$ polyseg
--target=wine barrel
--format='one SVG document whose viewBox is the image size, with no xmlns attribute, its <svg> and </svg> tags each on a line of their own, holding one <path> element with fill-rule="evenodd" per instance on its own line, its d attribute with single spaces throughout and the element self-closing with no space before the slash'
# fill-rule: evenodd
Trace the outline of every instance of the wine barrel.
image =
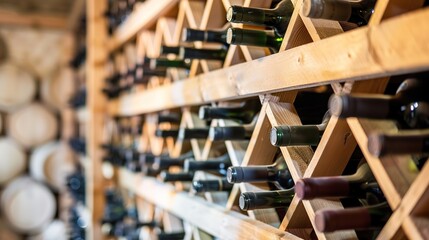
<svg viewBox="0 0 429 240">
<path fill-rule="evenodd" d="M 23 237 L 13 231 L 12 230 L 3 219 L 0 219 L 0 239 L 5 240 L 19 240 L 23 239 Z"/>
<path fill-rule="evenodd" d="M 51 191 L 45 186 L 35 181 L 31 178 L 27 176 L 22 176 L 14 180 L 9 184 L 5 188 L 0 199 L 0 204 L 5 220 L 17 231 L 21 233 L 34 234 L 40 232 L 52 222 L 56 209 L 56 203 L 55 198 Z"/>
<path fill-rule="evenodd" d="M 26 168 L 26 156 L 22 148 L 16 142 L 11 139 L 7 138 L 0 138 L 0 186 L 8 182 L 23 172 Z"/>
<path fill-rule="evenodd" d="M 38 146 L 52 140 L 56 137 L 58 130 L 58 123 L 56 117 L 44 106 L 38 103 L 32 103 L 22 108 L 17 111 L 10 114 L 8 118 L 7 131 L 9 135 L 22 145 L 27 148 Z"/>
<path fill-rule="evenodd" d="M 50 142 L 39 147 L 34 150 L 31 156 L 29 165 L 30 171 L 31 176 L 36 179 L 44 182 L 48 184 L 57 190 L 61 190 L 65 189 L 67 176 L 75 171 L 76 159 L 74 153 L 68 145 L 64 143 L 54 142 Z"/>
<path fill-rule="evenodd" d="M 59 220 L 55 220 L 48 225 L 42 232 L 36 235 L 28 237 L 27 240 L 67 240 L 68 236 L 67 232 L 66 225 L 63 221 Z"/>
<path fill-rule="evenodd" d="M 36 93 L 36 83 L 34 77 L 24 69 L 21 68 L 9 62 L 0 65 L 0 110 L 10 112 L 30 102 L 34 97 Z"/>
<path fill-rule="evenodd" d="M 62 68 L 54 74 L 50 78 L 44 79 L 41 83 L 41 96 L 44 102 L 45 102 L 50 106 L 57 110 L 60 110 L 69 106 L 68 102 L 69 102 L 75 91 L 74 73 L 71 68 Z"/>
</svg>

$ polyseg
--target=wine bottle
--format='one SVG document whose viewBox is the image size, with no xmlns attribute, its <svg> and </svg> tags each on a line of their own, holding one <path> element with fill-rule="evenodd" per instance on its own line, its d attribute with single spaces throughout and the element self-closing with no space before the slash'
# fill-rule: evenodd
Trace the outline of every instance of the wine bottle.
<svg viewBox="0 0 429 240">
<path fill-rule="evenodd" d="M 294 196 L 294 190 L 292 187 L 291 189 L 274 191 L 250 192 L 245 192 L 240 195 L 239 202 L 239 206 L 241 210 L 245 211 L 258 209 L 275 208 L 287 208 L 290 204 Z"/>
<path fill-rule="evenodd" d="M 304 0 L 302 10 L 303 15 L 307 17 L 314 18 L 318 18 L 331 20 L 352 22 L 360 26 L 368 24 L 369 20 L 371 16 L 374 11 L 376 0 L 361 0 L 357 1 L 347 0 Z"/>
<path fill-rule="evenodd" d="M 226 40 L 226 31 L 201 30 L 194 29 L 188 28 L 184 28 L 182 34 L 182 41 L 188 42 L 199 41 L 213 43 L 220 43 L 225 45 L 229 45 L 228 44 Z"/>
<path fill-rule="evenodd" d="M 257 30 L 246 29 L 234 28 L 229 28 L 227 31 L 227 43 L 234 45 L 242 45 L 260 47 L 265 47 L 270 48 L 271 53 L 277 53 L 282 45 L 283 37 L 277 35 L 273 32 Z"/>
<path fill-rule="evenodd" d="M 181 46 L 168 46 L 162 45 L 160 48 L 160 53 L 161 55 L 165 55 L 170 54 L 179 55 Z"/>
<path fill-rule="evenodd" d="M 181 118 L 180 114 L 174 112 L 170 112 L 170 113 L 159 114 L 158 117 L 158 124 L 166 122 L 176 124 L 180 124 Z"/>
<path fill-rule="evenodd" d="M 173 232 L 169 233 L 164 232 L 157 234 L 158 240 L 183 240 L 185 237 L 185 232 Z"/>
<path fill-rule="evenodd" d="M 317 146 L 321 138 L 328 123 L 330 118 L 330 113 L 326 113 L 324 118 L 321 124 L 317 125 L 313 125 L 291 126 L 287 125 L 277 126 L 272 128 L 270 134 L 270 141 L 272 145 L 280 147 L 281 146 L 293 146 L 306 145 Z"/>
<path fill-rule="evenodd" d="M 154 162 L 151 167 L 155 170 L 165 170 L 173 166 L 183 167 L 185 160 L 186 159 L 180 158 L 161 157 L 155 157 Z"/>
<path fill-rule="evenodd" d="M 152 69 L 165 68 L 175 68 L 186 69 L 190 69 L 191 65 L 191 61 L 188 59 L 178 59 L 174 60 L 159 58 L 155 58 L 157 59 L 147 59 L 148 63 L 148 64 Z"/>
<path fill-rule="evenodd" d="M 289 189 L 294 186 L 294 182 L 288 169 L 285 160 L 281 154 L 277 158 L 275 163 L 271 165 L 249 166 L 234 166 L 229 168 L 227 172 L 227 176 L 228 182 L 232 183 L 251 182 L 273 182 L 275 186 L 279 189 Z"/>
<path fill-rule="evenodd" d="M 199 161 L 195 161 L 194 159 L 186 159 L 183 164 L 183 167 L 184 171 L 188 172 L 203 171 L 214 171 L 220 174 L 221 175 L 226 176 L 227 169 L 231 166 L 231 164 L 228 153 L 216 159 L 211 159 Z"/>
<path fill-rule="evenodd" d="M 207 139 L 207 138 L 209 134 L 209 128 L 181 128 L 179 129 L 178 138 L 181 139 Z"/>
<path fill-rule="evenodd" d="M 177 181 L 184 182 L 189 182 L 193 180 L 194 174 L 195 173 L 189 172 L 172 173 L 165 171 L 164 171 L 160 173 L 160 177 L 163 182 L 173 182 Z"/>
<path fill-rule="evenodd" d="M 167 73 L 167 72 L 165 68 L 155 69 L 146 68 L 141 70 L 136 70 L 136 71 L 134 74 L 134 79 L 133 84 L 144 84 L 148 83 L 151 77 L 165 77 Z M 140 71 L 139 73 L 136 72 Z"/>
<path fill-rule="evenodd" d="M 179 132 L 180 131 L 176 129 L 170 130 L 168 130 L 156 129 L 155 134 L 155 136 L 163 138 L 172 137 L 176 138 L 178 136 Z"/>
<path fill-rule="evenodd" d="M 342 209 L 332 209 L 320 210 L 316 212 L 315 219 L 315 225 L 317 230 L 321 232 L 330 232 L 342 230 L 352 230 L 381 228 L 388 220 L 391 214 L 391 210 L 386 202 L 378 204 L 369 206 L 352 208 Z"/>
<path fill-rule="evenodd" d="M 193 181 L 192 185 L 194 190 L 198 193 L 206 192 L 225 191 L 229 191 L 233 188 L 233 184 L 229 183 L 226 178 L 218 178 L 220 179 L 206 180 L 199 180 Z"/>
<path fill-rule="evenodd" d="M 264 26 L 273 28 L 278 36 L 284 36 L 294 9 L 293 3 L 289 0 L 284 0 L 279 2 L 274 9 L 248 8 L 234 5 L 230 7 L 227 11 L 227 15 L 226 17 L 229 22 L 236 23 L 242 23 L 252 25 Z"/>
<path fill-rule="evenodd" d="M 329 103 L 331 114 L 342 118 L 351 117 L 358 117 L 374 119 L 395 119 L 404 128 L 425 128 L 426 126 L 429 108 L 427 102 L 429 101 L 429 97 L 424 90 L 429 86 L 427 81 L 415 79 L 408 79 L 402 83 L 394 96 L 373 94 L 333 95 L 330 100 Z"/>
<path fill-rule="evenodd" d="M 391 154 L 391 155 L 404 154 L 429 154 L 429 132 L 428 128 L 423 130 L 404 130 L 397 133 L 374 133 L 369 135 L 368 140 L 368 149 L 370 153 L 378 157 L 380 157 Z"/>
<path fill-rule="evenodd" d="M 226 58 L 227 50 L 223 48 L 219 49 L 199 49 L 184 47 L 180 47 L 178 57 L 181 59 L 197 59 L 214 60 L 218 60 L 222 61 Z"/>
<path fill-rule="evenodd" d="M 374 192 L 370 187 L 369 189 L 367 183 L 376 181 L 367 163 L 363 163 L 357 170 L 355 174 L 343 176 L 324 177 L 304 178 L 298 180 L 295 185 L 295 191 L 297 196 L 301 199 L 308 200 L 316 198 L 337 197 L 347 197 L 366 198 L 367 192 Z M 369 185 L 371 187 L 377 187 L 379 186 Z"/>
<path fill-rule="evenodd" d="M 259 100 L 249 100 L 237 107 L 217 107 L 203 106 L 199 108 L 199 118 L 204 119 L 202 120 L 223 119 L 236 120 L 243 124 L 247 124 L 252 122 L 255 118 L 256 114 L 260 111 L 261 105 Z"/>
<path fill-rule="evenodd" d="M 149 152 L 145 152 L 147 153 L 141 153 L 139 156 L 139 162 L 142 167 L 148 166 L 152 164 L 153 164 L 155 157 L 155 155 Z"/>
<path fill-rule="evenodd" d="M 217 141 L 236 140 L 249 140 L 251 137 L 253 133 L 253 127 L 255 126 L 242 126 L 218 127 L 211 127 L 209 133 L 209 139 L 212 141 Z"/>
</svg>

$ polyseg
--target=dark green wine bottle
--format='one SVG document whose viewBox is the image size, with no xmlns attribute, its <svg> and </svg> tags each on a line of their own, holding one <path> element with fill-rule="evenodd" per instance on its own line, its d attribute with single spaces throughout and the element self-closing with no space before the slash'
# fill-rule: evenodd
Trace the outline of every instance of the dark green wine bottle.
<svg viewBox="0 0 429 240">
<path fill-rule="evenodd" d="M 294 182 L 288 169 L 285 160 L 281 154 L 277 158 L 275 163 L 271 165 L 249 166 L 234 166 L 229 168 L 227 174 L 227 178 L 230 183 L 253 182 L 271 182 L 279 189 L 289 189 L 294 186 Z"/>
<path fill-rule="evenodd" d="M 229 191 L 233 188 L 233 184 L 229 183 L 226 178 L 218 178 L 220 179 L 204 180 L 199 180 L 193 181 L 192 185 L 194 190 L 199 193 L 206 192 L 225 191 Z"/>
<path fill-rule="evenodd" d="M 234 45 L 241 45 L 261 47 L 265 47 L 270 48 L 272 53 L 277 53 L 282 45 L 283 37 L 277 35 L 273 32 L 257 30 L 244 29 L 238 28 L 229 28 L 227 31 L 227 43 Z"/>
<path fill-rule="evenodd" d="M 390 217 L 391 213 L 391 210 L 387 202 L 385 202 L 378 204 L 369 206 L 352 208 L 342 209 L 334 209 L 320 210 L 316 212 L 315 219 L 315 225 L 317 230 L 321 232 L 331 232 L 343 230 L 350 230 L 375 229 L 383 227 Z"/>
<path fill-rule="evenodd" d="M 194 160 L 196 159 L 186 159 L 184 162 L 183 167 L 184 171 L 188 172 L 203 171 L 213 171 L 221 175 L 226 176 L 227 170 L 231 165 L 231 164 L 228 153 L 216 159 L 212 159 L 197 161 Z"/>
<path fill-rule="evenodd" d="M 159 58 L 155 58 L 157 59 L 148 59 L 150 68 L 154 69 L 163 68 L 175 68 L 186 69 L 190 69 L 191 65 L 191 61 L 188 59 L 178 59 L 174 60 Z"/>
<path fill-rule="evenodd" d="M 183 30 L 182 37 L 182 41 L 189 42 L 199 41 L 213 43 L 222 43 L 220 44 L 228 45 L 228 44 L 226 40 L 226 31 L 201 30 L 194 29 L 188 28 L 184 28 Z"/>
<path fill-rule="evenodd" d="M 159 114 L 158 117 L 158 123 L 162 123 L 166 122 L 176 124 L 180 124 L 181 119 L 181 115 L 177 113 L 173 112 L 169 112 L 171 113 L 167 113 Z"/>
<path fill-rule="evenodd" d="M 203 106 L 199 108 L 199 117 L 204 120 L 221 119 L 226 119 L 238 121 L 241 123 L 246 124 L 251 123 L 254 119 L 257 113 L 261 110 L 261 105 L 259 100 L 249 100 L 240 106 L 236 107 L 217 107 Z"/>
<path fill-rule="evenodd" d="M 324 118 L 321 124 L 317 125 L 313 125 L 291 126 L 287 125 L 272 127 L 270 134 L 270 140 L 272 145 L 280 147 L 281 146 L 293 146 L 306 145 L 317 146 L 321 138 L 328 123 L 330 118 L 330 113 L 326 113 Z"/>
<path fill-rule="evenodd" d="M 158 239 L 159 240 L 183 240 L 185 237 L 185 232 L 172 232 L 168 233 L 166 232 L 162 232 L 157 235 Z"/>
<path fill-rule="evenodd" d="M 160 173 L 160 177 L 163 182 L 190 182 L 193 180 L 194 174 L 195 173 L 189 172 L 172 173 L 165 171 L 164 171 Z"/>
<path fill-rule="evenodd" d="M 278 36 L 284 36 L 294 9 L 294 7 L 291 0 L 283 0 L 277 4 L 277 6 L 273 9 L 250 8 L 233 5 L 227 11 L 227 21 L 235 23 L 242 23 L 252 25 L 264 26 L 273 28 Z"/>
<path fill-rule="evenodd" d="M 179 131 L 178 138 L 181 139 L 207 139 L 207 138 L 209 134 L 209 128 L 180 128 Z"/>
<path fill-rule="evenodd" d="M 155 136 L 163 138 L 171 137 L 176 138 L 178 136 L 179 132 L 180 131 L 176 129 L 170 130 L 168 130 L 156 129 L 155 134 Z"/>
<path fill-rule="evenodd" d="M 294 196 L 294 190 L 292 187 L 291 189 L 274 191 L 250 192 L 245 192 L 240 195 L 239 201 L 239 205 L 240 209 L 245 211 L 258 209 L 275 208 L 287 208 L 290 204 Z"/>
<path fill-rule="evenodd" d="M 236 126 L 233 126 L 229 127 L 211 127 L 209 133 L 209 139 L 212 141 L 218 141 L 237 140 L 249 140 L 251 137 L 253 133 L 253 127 Z"/>
<path fill-rule="evenodd" d="M 198 49 L 194 48 L 180 47 L 178 57 L 181 59 L 197 59 L 214 60 L 218 60 L 222 61 L 226 58 L 227 50 L 223 48 L 219 49 Z"/>
</svg>

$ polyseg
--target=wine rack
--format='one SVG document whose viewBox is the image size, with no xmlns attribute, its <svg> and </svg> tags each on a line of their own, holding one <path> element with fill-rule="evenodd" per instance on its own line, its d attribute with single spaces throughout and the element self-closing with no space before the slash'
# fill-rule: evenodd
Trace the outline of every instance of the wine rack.
<svg viewBox="0 0 429 240">
<path fill-rule="evenodd" d="M 94 236 L 97 240 L 97 228 L 102 213 L 103 179 L 100 172 L 102 153 L 101 148 L 104 117 L 145 115 L 139 151 L 151 150 L 156 155 L 166 150 L 173 157 L 192 149 L 196 159 L 207 159 L 217 143 L 192 139 L 189 144 L 183 141 L 161 140 L 153 136 L 157 125 L 155 112 L 180 108 L 182 112 L 181 127 L 199 127 L 204 123 L 192 113 L 192 106 L 221 102 L 258 96 L 263 105 L 249 143 L 226 141 L 225 145 L 233 165 L 254 165 L 269 164 L 278 149 L 270 144 L 268 133 L 272 126 L 285 125 L 300 125 L 301 121 L 294 107 L 294 101 L 298 91 L 323 86 L 331 87 L 335 93 L 383 93 L 390 76 L 429 70 L 428 25 L 429 9 L 423 7 L 423 1 L 378 0 L 372 17 L 368 26 L 344 33 L 339 22 L 305 18 L 301 13 L 302 0 L 293 1 L 295 8 L 279 53 L 270 55 L 267 49 L 231 45 L 223 65 L 215 62 L 194 60 L 185 80 L 179 71 L 171 71 L 167 79 L 153 77 L 146 87 L 140 86 L 130 93 L 122 94 L 118 99 L 106 101 L 101 94 L 102 83 L 106 75 L 103 64 L 107 61 L 107 54 L 117 54 L 120 47 L 132 42 L 136 44 L 132 64 L 139 63 L 145 56 L 158 57 L 161 44 L 178 45 L 183 28 L 218 29 L 226 26 L 225 13 L 231 4 L 268 8 L 272 1 L 240 0 L 180 0 L 147 0 L 138 7 L 109 40 L 105 33 L 106 26 L 102 16 L 106 6 L 102 1 L 88 1 L 89 37 L 88 77 L 89 107 L 89 150 L 92 161 L 87 170 L 89 206 L 92 212 Z M 304 177 L 332 176 L 341 174 L 356 146 L 361 149 L 385 195 L 393 214 L 378 236 L 379 239 L 426 239 L 429 222 L 425 216 L 428 208 L 429 166 L 425 165 L 419 173 L 409 171 L 407 165 L 410 156 L 376 158 L 367 151 L 368 133 L 374 130 L 382 132 L 396 131 L 392 121 L 383 122 L 352 118 L 346 120 L 332 117 L 317 148 L 305 147 L 280 147 L 294 181 Z M 264 189 L 263 185 L 242 184 L 235 186 L 229 195 L 218 193 L 206 194 L 205 199 L 183 192 L 181 184 L 170 185 L 121 169 L 116 172 L 119 185 L 139 195 L 142 215 L 151 217 L 158 207 L 184 220 L 186 239 L 208 237 L 207 233 L 222 239 L 308 239 L 315 225 L 314 218 L 316 210 L 327 208 L 344 208 L 339 201 L 318 199 L 301 201 L 295 197 L 282 220 L 272 209 L 249 211 L 247 216 L 235 211 L 240 192 Z M 357 239 L 355 231 L 324 233 L 316 231 L 318 239 Z M 235 124 L 225 120 L 213 120 L 212 126 L 227 126 Z M 162 218 L 176 218 L 165 213 Z M 195 43 L 196 48 L 202 47 L 202 43 Z M 198 178 L 210 177 L 199 173 Z M 123 68 L 126 63 L 122 60 L 119 64 Z"/>
</svg>

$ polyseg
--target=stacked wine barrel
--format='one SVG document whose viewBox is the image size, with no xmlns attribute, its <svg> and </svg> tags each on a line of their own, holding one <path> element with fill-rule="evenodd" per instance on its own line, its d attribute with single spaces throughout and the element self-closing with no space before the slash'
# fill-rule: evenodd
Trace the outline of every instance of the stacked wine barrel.
<svg viewBox="0 0 429 240">
<path fill-rule="evenodd" d="M 426 90 L 427 73 L 413 74 L 429 68 L 426 45 L 428 38 L 419 32 L 429 14 L 428 9 L 416 10 L 423 6 L 423 1 L 407 4 L 397 1 L 378 1 L 375 6 L 353 6 L 349 13 L 358 8 L 363 15 L 325 14 L 328 10 L 347 8 L 341 0 L 341 8 L 317 8 L 317 4 L 337 1 L 158 1 L 147 0 L 135 10 L 109 40 L 104 87 L 91 89 L 96 97 L 102 89 L 108 99 L 107 109 L 111 117 L 102 127 L 108 132 L 102 150 L 97 143 L 92 152 L 104 151 L 104 158 L 92 159 L 97 167 L 102 160 L 125 170 L 118 171 L 118 184 L 141 197 L 140 217 L 146 221 L 163 222 L 161 226 L 141 227 L 141 234 L 150 238 L 160 229 L 168 233 L 186 233 L 177 238 L 264 239 L 360 239 L 427 238 L 427 199 L 429 182 L 425 176 L 429 171 L 428 165 L 424 165 L 427 155 L 415 158 L 412 153 L 426 153 L 421 144 L 427 127 Z M 97 115 L 100 104 L 91 106 L 94 126 L 100 122 L 101 114 Z M 158 21 L 155 26 L 141 19 L 144 30 L 136 29 L 139 17 L 146 20 L 150 16 Z M 89 61 L 93 73 L 99 71 L 99 58 Z M 95 20 L 103 14 L 95 9 L 103 9 L 101 4 L 90 10 Z M 97 86 L 102 79 L 94 75 L 90 86 Z M 94 43 L 94 56 L 101 53 L 102 47 Z M 101 178 L 95 176 L 100 169 L 90 169 L 96 182 Z M 95 200 L 100 192 L 97 187 L 92 193 Z M 414 144 L 404 144 L 404 138 L 412 139 Z M 99 143 L 102 137 L 93 136 L 92 141 Z M 410 35 L 402 39 L 401 30 Z M 330 20 L 316 17 L 339 17 Z M 97 21 L 91 26 L 102 27 Z M 375 1 L 361 1 L 370 5 Z"/>
<path fill-rule="evenodd" d="M 58 199 L 66 190 L 66 177 L 75 170 L 75 155 L 67 143 L 60 139 L 60 120 L 61 110 L 69 106 L 68 101 L 74 88 L 72 75 L 66 64 L 60 64 L 59 70 L 48 75 L 41 76 L 21 62 L 7 55 L 2 57 L 0 67 L 0 186 L 1 192 L 0 199 L 1 217 L 0 239 L 21 239 L 25 236 L 35 239 L 68 239 L 63 219 L 59 219 L 58 210 Z M 11 39 L 7 39 L 2 50 L 2 54 L 6 52 Z M 60 48 L 59 44 L 50 48 Z M 43 37 L 39 37 L 42 42 Z"/>
</svg>

